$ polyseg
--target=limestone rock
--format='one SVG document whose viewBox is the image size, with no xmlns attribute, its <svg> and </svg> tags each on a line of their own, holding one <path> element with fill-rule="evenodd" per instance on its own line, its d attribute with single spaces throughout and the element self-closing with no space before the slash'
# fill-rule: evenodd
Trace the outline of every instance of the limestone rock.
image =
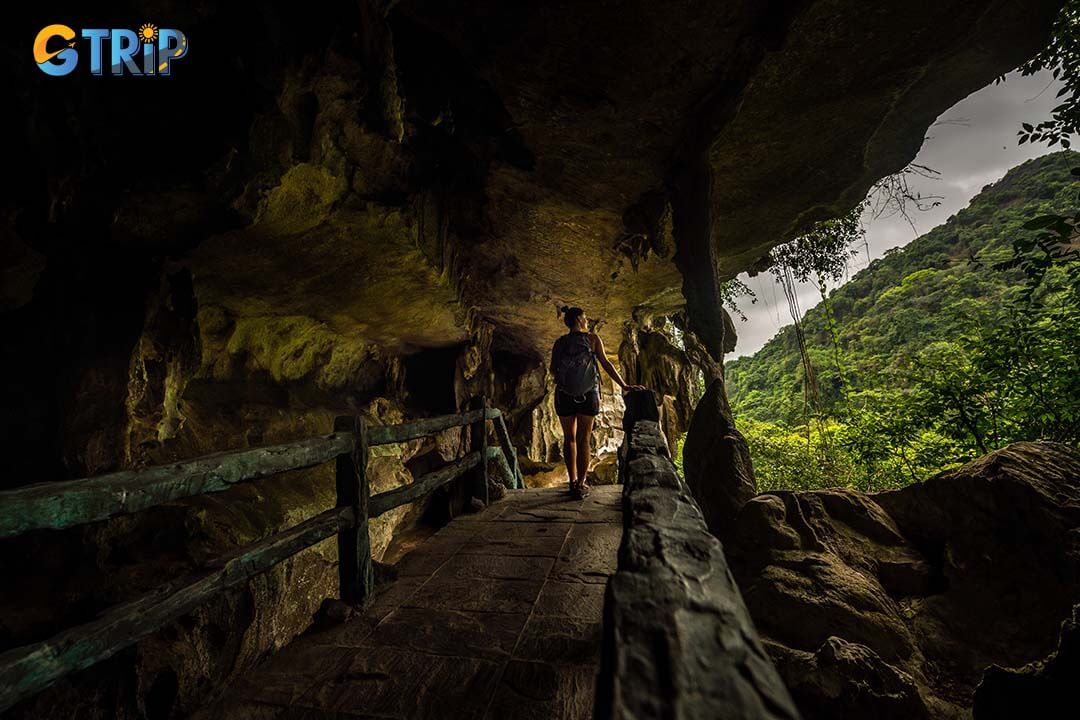
<svg viewBox="0 0 1080 720">
<path fill-rule="evenodd" d="M 869 647 L 833 636 L 828 638 L 817 651 L 812 654 L 768 643 L 766 647 L 772 653 L 793 697 L 807 720 L 842 718 L 875 718 L 879 720 L 925 720 L 931 716 L 912 677 L 885 662 Z"/>
<path fill-rule="evenodd" d="M 672 447 L 688 429 L 694 408 L 692 399 L 697 374 L 699 370 L 690 353 L 683 349 L 672 334 L 673 325 L 666 322 L 662 325 L 647 318 L 641 327 L 628 326 L 619 349 L 619 358 L 625 379 L 630 383 L 643 385 L 658 394 L 661 399 L 661 420 L 665 436 Z"/>
<path fill-rule="evenodd" d="M 338 599 L 334 598 L 327 598 L 320 606 L 313 620 L 313 627 L 317 629 L 321 630 L 340 625 L 348 621 L 353 615 L 354 611 L 353 607 Z"/>
<path fill-rule="evenodd" d="M 498 466 L 494 463 L 488 463 L 488 487 L 489 499 L 493 502 L 500 500 L 506 496 L 507 486 L 503 483 Z"/>
<path fill-rule="evenodd" d="M 974 703 L 974 716 L 976 720 L 1003 720 L 1025 716 L 1050 719 L 1071 717 L 1075 713 L 1076 693 L 1076 681 L 1080 674 L 1080 605 L 1075 605 L 1071 616 L 1063 622 L 1057 649 L 1047 657 L 1017 669 L 1009 669 L 993 666 L 988 669 L 976 691 Z"/>
<path fill-rule="evenodd" d="M 737 430 L 725 395 L 722 378 L 717 378 L 707 388 L 694 413 L 683 449 L 683 465 L 687 483 L 701 507 L 710 530 L 722 539 L 728 537 L 738 511 L 756 492 L 749 452 L 745 440 Z"/>
<path fill-rule="evenodd" d="M 609 454 L 600 459 L 589 472 L 588 481 L 591 485 L 610 485 L 618 482 L 618 459 L 616 454 Z"/>
<path fill-rule="evenodd" d="M 725 354 L 733 352 L 736 348 L 738 337 L 736 326 L 730 314 L 726 309 L 722 309 L 722 313 L 724 326 L 724 340 L 723 349 Z"/>
<path fill-rule="evenodd" d="M 850 490 L 761 494 L 743 506 L 725 548 L 751 614 L 794 697 L 806 717 L 960 718 L 972 705 L 976 686 L 983 680 L 979 703 L 987 717 L 1017 717 L 1013 714 L 993 715 L 990 706 L 1015 707 L 995 700 L 1016 689 L 1018 698 L 1056 692 L 1057 667 L 1073 663 L 1069 623 L 1057 658 L 1023 671 L 985 670 L 992 665 L 1018 667 L 1045 657 L 1053 649 L 1061 619 L 1068 617 L 1080 592 L 1080 452 L 1053 443 L 1017 443 L 917 485 L 873 496 Z"/>
</svg>

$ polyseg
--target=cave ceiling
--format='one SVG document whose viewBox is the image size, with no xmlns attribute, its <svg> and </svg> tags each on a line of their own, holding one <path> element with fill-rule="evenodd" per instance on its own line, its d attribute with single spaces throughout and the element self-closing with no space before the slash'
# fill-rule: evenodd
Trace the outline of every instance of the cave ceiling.
<svg viewBox="0 0 1080 720">
<path fill-rule="evenodd" d="M 18 223 L 29 245 L 49 249 L 73 222 L 87 223 L 83 196 L 105 201 L 108 242 L 124 251 L 155 253 L 191 270 L 201 313 L 214 311 L 223 349 L 238 352 L 227 323 L 265 322 L 267 337 L 302 320 L 360 351 L 396 353 L 463 342 L 477 320 L 494 324 L 497 349 L 540 355 L 562 329 L 555 308 L 563 304 L 583 305 L 615 343 L 620 326 L 636 314 L 666 314 L 682 309 L 688 276 L 731 277 L 816 220 L 844 212 L 861 200 L 871 183 L 911 161 L 937 114 L 1028 58 L 1045 43 L 1057 2 L 886 2 L 843 0 L 768 2 L 698 0 L 538 3 L 403 0 L 355 3 L 270 4 L 251 17 L 223 4 L 198 3 L 173 11 L 228 72 L 191 66 L 200 86 L 177 79 L 178 97 L 191 116 L 173 144 L 177 180 L 80 169 L 70 159 L 37 152 L 43 137 L 86 155 L 88 145 L 117 165 L 137 156 L 140 137 L 91 140 L 93 123 L 76 132 L 48 124 L 47 111 L 58 103 L 92 103 L 99 123 L 115 117 L 138 90 L 123 89 L 111 100 L 45 98 L 30 115 L 28 151 L 50 177 L 77 176 L 68 183 L 42 180 L 50 199 L 26 204 L 39 217 Z M 674 197 L 685 190 L 686 167 L 708 168 L 706 232 L 682 232 Z M 262 30 L 264 47 L 223 49 L 212 44 L 241 19 Z M 42 79 L 16 79 L 39 90 Z"/>
</svg>

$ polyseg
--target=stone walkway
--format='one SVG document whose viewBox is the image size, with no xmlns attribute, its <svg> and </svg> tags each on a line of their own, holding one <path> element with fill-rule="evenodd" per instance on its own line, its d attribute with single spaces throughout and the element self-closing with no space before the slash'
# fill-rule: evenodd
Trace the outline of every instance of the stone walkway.
<svg viewBox="0 0 1080 720">
<path fill-rule="evenodd" d="M 591 717 L 600 650 L 603 595 L 608 576 L 614 572 L 622 531 L 621 486 L 598 487 L 585 501 L 574 501 L 557 488 L 515 491 L 483 512 L 453 521 L 401 560 L 398 579 L 378 593 L 359 616 L 338 627 L 301 637 L 233 687 L 225 701 L 198 716 L 207 720 L 262 719 L 384 718 L 569 719 Z"/>
</svg>

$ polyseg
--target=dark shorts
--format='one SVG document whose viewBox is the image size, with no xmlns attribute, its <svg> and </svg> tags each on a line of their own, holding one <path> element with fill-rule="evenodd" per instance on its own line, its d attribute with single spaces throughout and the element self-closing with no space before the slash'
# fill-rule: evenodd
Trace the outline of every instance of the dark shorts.
<svg viewBox="0 0 1080 720">
<path fill-rule="evenodd" d="M 554 402 L 557 415 L 563 417 L 582 415 L 595 417 L 599 414 L 600 406 L 599 392 L 595 389 L 585 395 L 574 397 L 556 388 Z"/>
</svg>

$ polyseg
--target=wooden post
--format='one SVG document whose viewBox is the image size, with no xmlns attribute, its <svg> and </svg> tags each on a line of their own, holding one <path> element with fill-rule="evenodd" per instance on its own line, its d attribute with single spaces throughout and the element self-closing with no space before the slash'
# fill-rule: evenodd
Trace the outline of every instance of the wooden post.
<svg viewBox="0 0 1080 720">
<path fill-rule="evenodd" d="M 336 474 L 337 507 L 353 507 L 354 521 L 353 526 L 338 533 L 339 572 L 339 583 L 341 599 L 347 603 L 355 605 L 361 604 L 371 595 L 373 588 L 373 571 L 369 532 L 369 509 L 370 487 L 366 471 L 369 451 L 366 424 L 360 416 L 344 416 L 335 419 L 335 432 L 352 432 L 356 439 L 355 450 L 351 453 L 343 453 L 336 458 Z"/>
<path fill-rule="evenodd" d="M 496 409 L 493 424 L 493 428 L 498 442 L 501 447 L 507 463 L 511 471 L 510 484 L 511 489 L 523 489 L 523 484 L 516 449 L 511 440 L 503 414 Z"/>
<path fill-rule="evenodd" d="M 482 459 L 473 486 L 471 496 L 483 501 L 485 508 L 489 503 L 487 468 L 487 421 L 485 415 L 481 413 L 481 418 L 471 425 L 470 451 L 479 452 Z M 480 395 L 473 398 L 470 410 L 486 410 L 487 406 L 486 396 Z"/>
</svg>

